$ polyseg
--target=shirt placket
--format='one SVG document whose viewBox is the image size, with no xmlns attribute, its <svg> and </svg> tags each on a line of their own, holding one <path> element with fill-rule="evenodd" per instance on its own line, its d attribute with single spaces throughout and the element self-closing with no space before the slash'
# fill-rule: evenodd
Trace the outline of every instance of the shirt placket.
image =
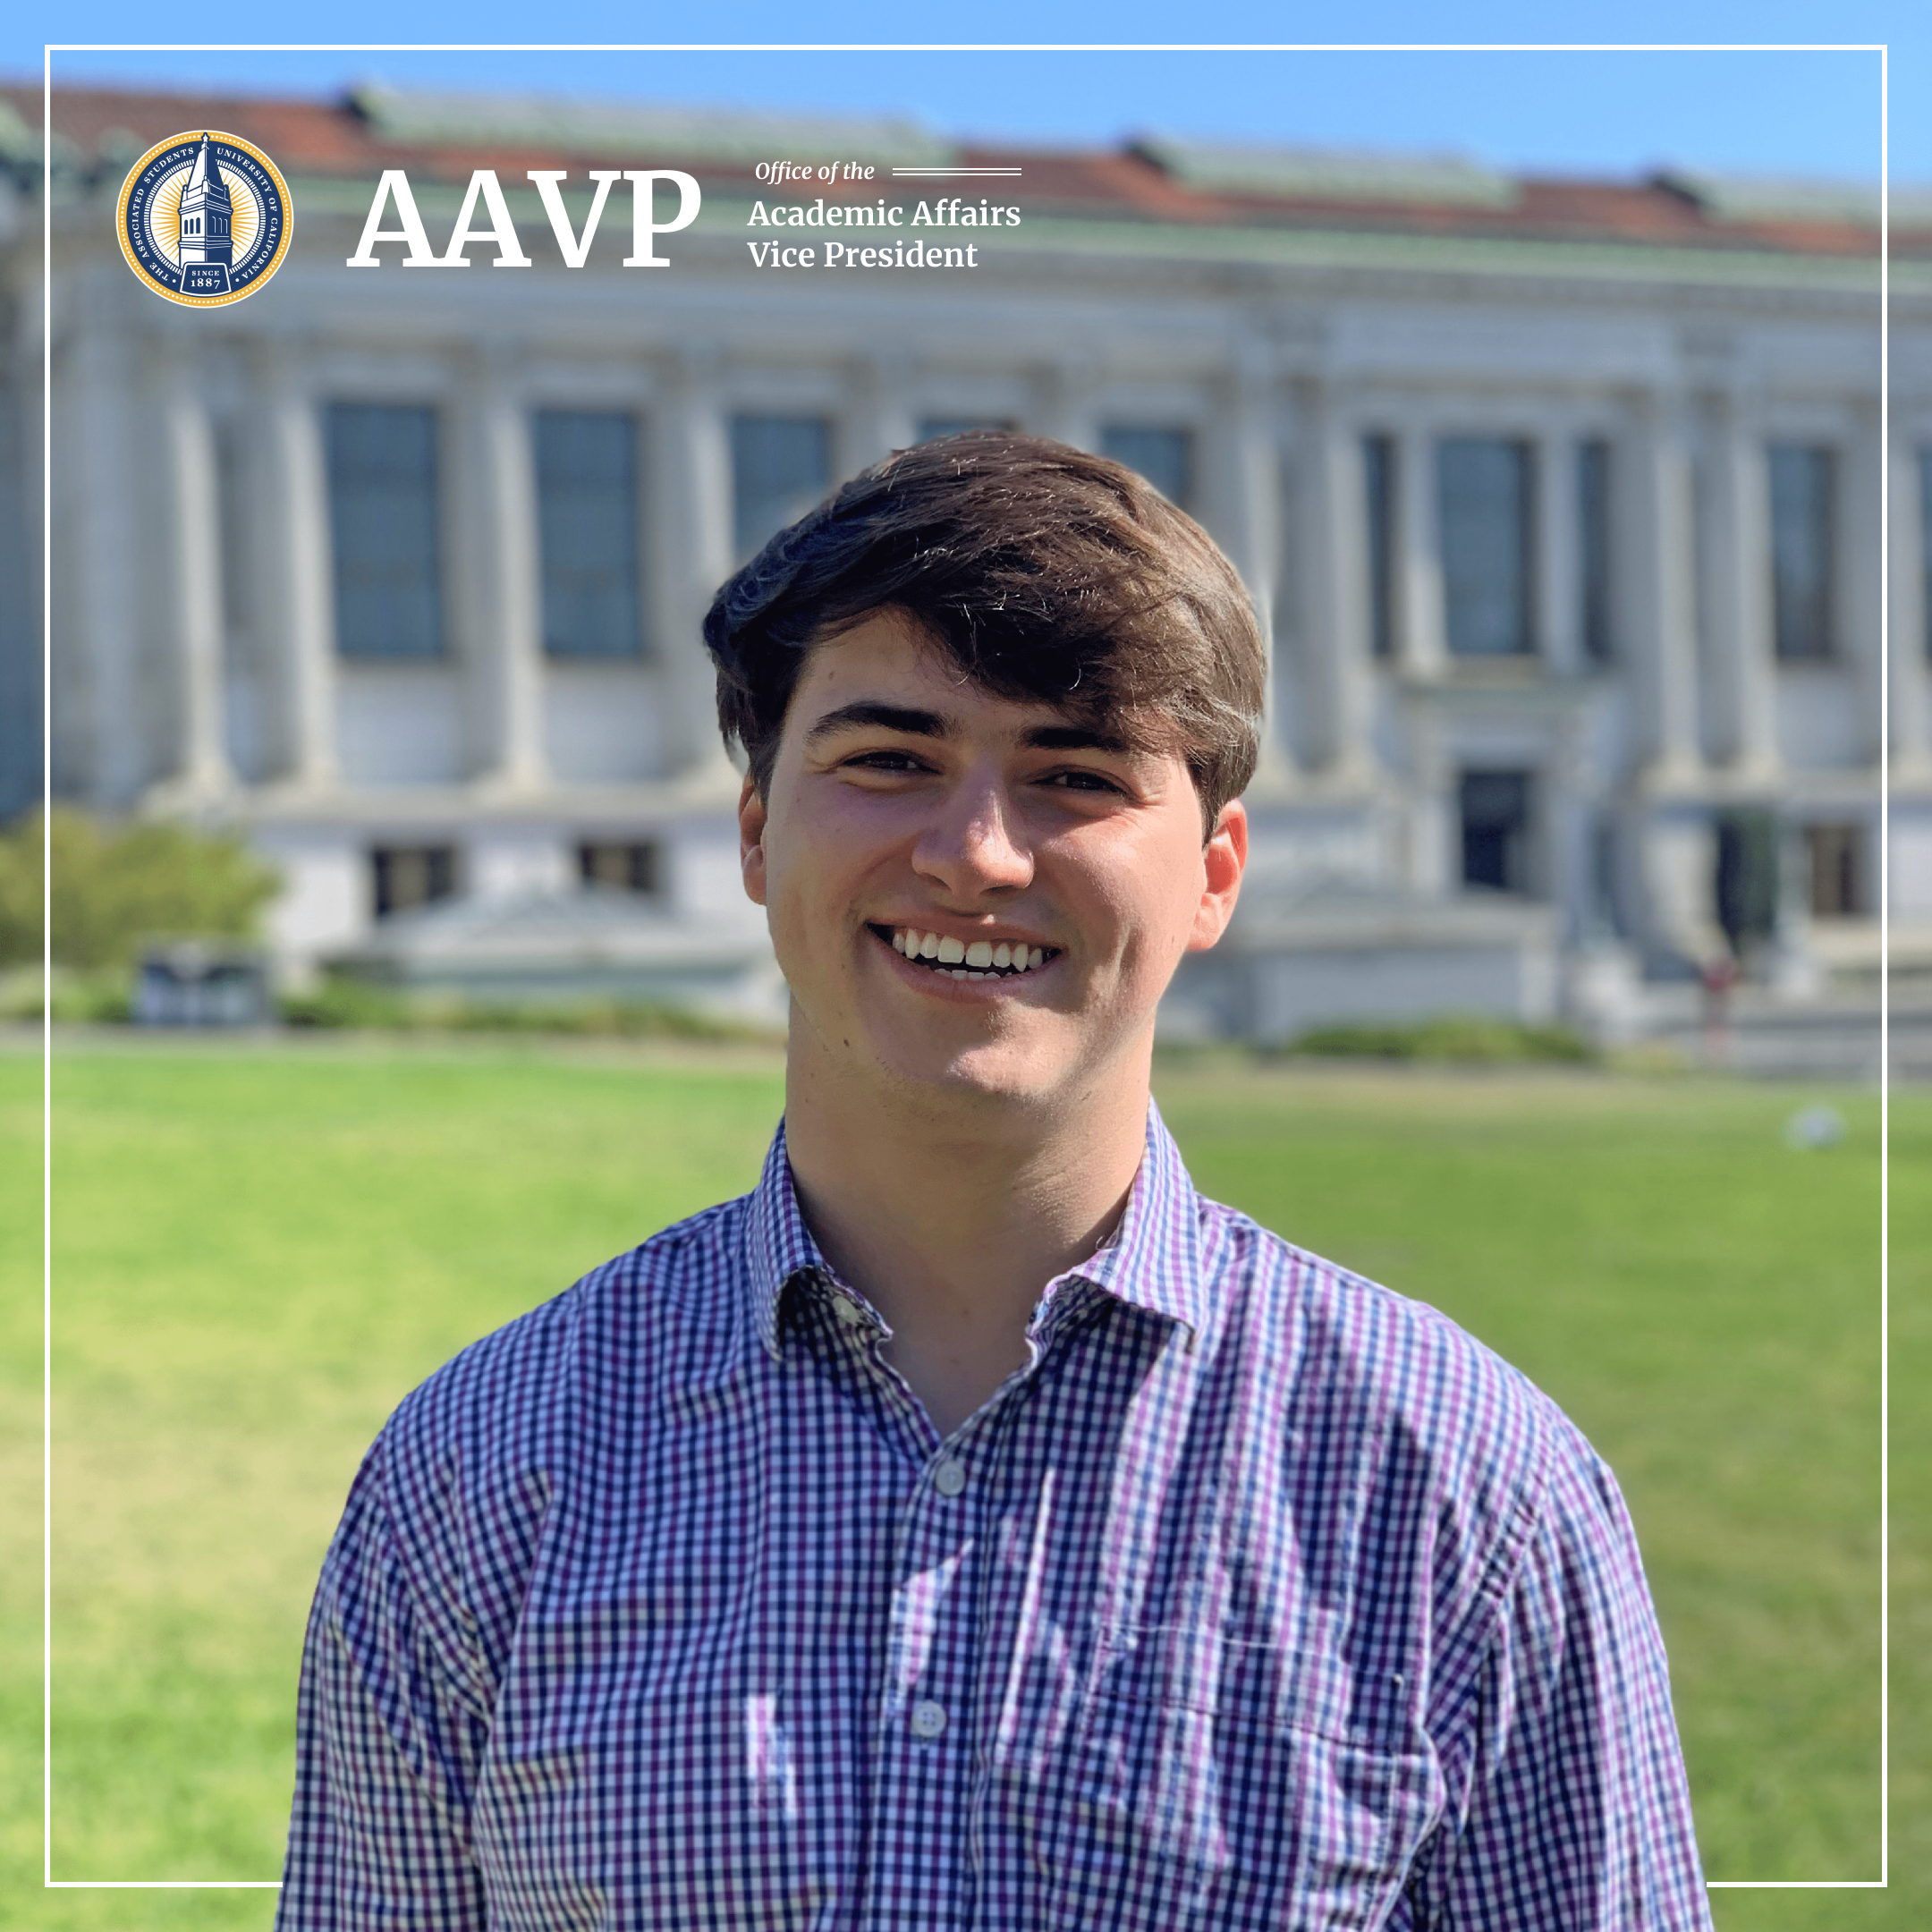
<svg viewBox="0 0 1932 1932">
<path fill-rule="evenodd" d="M 888 1642 L 879 1694 L 865 1887 L 859 1920 L 862 1932 L 969 1927 L 976 1922 L 972 1804 L 979 1783 L 979 1749 L 974 1724 L 981 1669 L 980 1614 L 987 1525 L 992 1521 L 995 1467 L 1004 1411 L 1045 1358 L 1084 1298 L 1079 1292 L 1044 1302 L 1028 1330 L 1029 1361 L 953 1436 L 942 1443 L 904 1381 L 877 1353 L 885 1335 L 857 1303 L 841 1307 L 871 1372 L 887 1385 L 907 1436 L 924 1453 L 920 1472 L 902 1521 Z"/>
<path fill-rule="evenodd" d="M 967 1802 L 971 1786 L 976 1579 L 980 1506 L 969 1430 L 932 1453 L 921 1472 L 902 1520 L 887 1644 L 877 1699 L 868 1881 L 860 1922 L 866 1932 L 898 1932 L 909 1926 L 953 1928 L 969 1923 L 969 1879 L 963 1865 Z"/>
</svg>

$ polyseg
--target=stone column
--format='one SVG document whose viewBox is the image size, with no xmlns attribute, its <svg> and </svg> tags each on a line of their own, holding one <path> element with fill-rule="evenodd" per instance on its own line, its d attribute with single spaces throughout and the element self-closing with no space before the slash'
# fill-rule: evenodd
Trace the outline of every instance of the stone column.
<svg viewBox="0 0 1932 1932">
<path fill-rule="evenodd" d="M 1038 401 L 1034 412 L 1038 433 L 1081 449 L 1098 450 L 1099 426 L 1094 402 L 1101 371 L 1091 359 L 1071 355 L 1045 369 L 1037 380 Z"/>
<path fill-rule="evenodd" d="M 1426 898 L 1441 898 L 1453 894 L 1462 883 L 1453 772 L 1440 708 L 1426 703 L 1413 708 L 1408 720 L 1410 769 L 1407 803 L 1400 822 L 1402 877 L 1411 891 Z"/>
<path fill-rule="evenodd" d="M 140 678 L 139 533 L 134 496 L 140 474 L 133 437 L 129 344 L 107 318 L 85 318 L 58 387 L 53 441 L 55 578 L 49 588 L 58 624 L 54 682 L 56 708 L 56 759 L 80 779 L 88 802 L 112 809 L 131 805 L 151 775 Z"/>
<path fill-rule="evenodd" d="M 282 699 L 281 779 L 301 790 L 331 787 L 337 780 L 334 590 L 326 458 L 318 405 L 311 389 L 305 352 L 301 344 L 273 340 L 260 344 L 258 369 L 261 388 L 267 542 L 262 564 L 266 643 Z"/>
<path fill-rule="evenodd" d="M 1914 438 L 1905 434 L 1893 445 L 1891 486 L 1890 682 L 1889 702 L 1893 780 L 1895 784 L 1932 784 L 1932 680 L 1928 680 L 1928 629 L 1932 614 L 1927 606 L 1926 507 L 1922 501 L 1924 478 Z"/>
<path fill-rule="evenodd" d="M 461 657 L 470 732 L 470 762 L 474 783 L 493 792 L 530 792 L 546 784 L 539 542 L 532 431 L 518 377 L 519 357 L 509 343 L 487 343 L 470 359 L 463 372 L 455 427 L 458 451 L 456 556 L 465 632 Z"/>
<path fill-rule="evenodd" d="M 1885 589 L 1881 577 L 1884 466 L 1888 459 L 1885 433 L 1875 397 L 1856 406 L 1854 428 L 1837 462 L 1835 572 L 1839 585 L 1841 628 L 1845 660 L 1856 692 L 1860 748 L 1875 775 L 1883 754 L 1885 664 L 1883 634 Z M 1906 534 L 1910 528 L 1894 514 L 1892 528 L 1902 549 L 1916 550 Z M 1914 498 L 1902 507 L 1917 508 Z"/>
<path fill-rule="evenodd" d="M 1360 437 L 1326 379 L 1317 378 L 1302 386 L 1297 485 L 1303 685 L 1312 716 L 1307 738 L 1311 763 L 1326 784 L 1348 786 L 1367 785 L 1375 776 L 1370 734 L 1373 684 L 1368 615 L 1365 482 Z"/>
<path fill-rule="evenodd" d="M 1728 949 L 1716 916 L 1716 832 L 1705 807 L 1694 801 L 1651 800 L 1637 823 L 1640 843 L 1637 860 L 1642 898 L 1640 921 L 1647 946 L 1654 953 L 1690 961 L 1707 961 Z"/>
<path fill-rule="evenodd" d="M 1776 692 L 1772 623 L 1768 477 L 1766 453 L 1745 403 L 1734 390 L 1717 391 L 1711 403 L 1707 451 L 1707 616 L 1710 632 L 1713 685 L 1726 763 L 1734 777 L 1756 785 L 1774 783 L 1779 766 L 1776 730 Z"/>
<path fill-rule="evenodd" d="M 733 518 L 729 421 L 714 356 L 694 346 L 672 356 L 649 435 L 653 641 L 666 694 L 663 744 L 665 773 L 700 785 L 715 781 L 736 790 L 737 780 L 720 739 L 716 723 L 715 673 L 702 640 L 702 620 L 714 596 L 734 565 Z"/>
<path fill-rule="evenodd" d="M 1574 678 L 1583 670 L 1580 613 L 1580 556 L 1575 445 L 1570 437 L 1555 432 L 1538 436 L 1533 444 L 1534 510 L 1531 521 L 1534 644 L 1549 674 Z"/>
<path fill-rule="evenodd" d="M 213 428 L 198 362 L 190 344 L 171 337 L 160 343 L 155 364 L 157 406 L 165 447 L 163 539 L 167 548 L 166 617 L 174 691 L 173 757 L 168 760 L 171 803 L 188 804 L 219 797 L 233 783 L 226 750 L 223 665 L 224 621 L 219 501 Z"/>
<path fill-rule="evenodd" d="M 1395 439 L 1396 474 L 1393 545 L 1394 643 L 1396 658 L 1405 677 L 1432 682 L 1445 675 L 1448 660 L 1445 623 L 1433 437 L 1419 428 L 1402 431 Z"/>
<path fill-rule="evenodd" d="M 1591 738 L 1583 709 L 1567 706 L 1557 723 L 1549 754 L 1538 770 L 1536 784 L 1541 794 L 1540 844 L 1532 881 L 1535 894 L 1558 907 L 1562 916 L 1563 944 L 1567 947 L 1582 944 L 1591 937 L 1595 880 L 1592 801 L 1600 790 L 1591 755 Z"/>
<path fill-rule="evenodd" d="M 847 477 L 885 458 L 895 450 L 909 447 L 917 438 L 917 427 L 909 399 L 911 360 L 901 353 L 882 353 L 860 363 L 853 369 L 849 402 L 838 428 L 837 476 Z"/>
<path fill-rule="evenodd" d="M 1626 436 L 1613 462 L 1612 543 L 1621 588 L 1618 646 L 1629 655 L 1643 776 L 1651 788 L 1677 789 L 1698 781 L 1701 767 L 1696 718 L 1697 683 L 1692 497 L 1689 430 L 1684 399 L 1677 394 L 1652 390 L 1636 398 Z"/>
<path fill-rule="evenodd" d="M 1275 388 L 1257 360 L 1231 369 L 1221 381 L 1205 450 L 1201 519 L 1234 565 L 1249 592 L 1262 632 L 1267 674 L 1263 729 L 1256 781 L 1260 789 L 1278 788 L 1292 777 L 1280 698 L 1274 627 L 1281 527 L 1279 422 Z"/>
</svg>

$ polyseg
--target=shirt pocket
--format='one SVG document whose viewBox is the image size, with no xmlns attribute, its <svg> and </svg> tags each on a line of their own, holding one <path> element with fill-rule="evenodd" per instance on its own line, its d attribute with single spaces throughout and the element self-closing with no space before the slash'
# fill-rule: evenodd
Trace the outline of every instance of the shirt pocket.
<svg viewBox="0 0 1932 1932">
<path fill-rule="evenodd" d="M 1099 1665 L 1070 1739 L 1053 1838 L 1054 1925 L 1163 1928 L 1195 1924 L 1222 1932 L 1377 1925 L 1401 1885 L 1428 1823 L 1428 1763 L 1423 1752 L 1390 1749 L 1345 1730 L 1343 1687 L 1335 1662 L 1207 1633 L 1166 1628 L 1117 1631 L 1103 1643 Z"/>
</svg>

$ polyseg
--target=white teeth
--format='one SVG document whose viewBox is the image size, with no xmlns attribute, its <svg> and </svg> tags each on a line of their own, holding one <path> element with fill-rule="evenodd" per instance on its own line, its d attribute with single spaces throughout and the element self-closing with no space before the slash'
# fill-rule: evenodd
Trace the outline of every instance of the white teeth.
<svg viewBox="0 0 1932 1932">
<path fill-rule="evenodd" d="M 992 968 L 1015 973 L 1034 970 L 1045 963 L 1046 954 L 1043 949 L 1009 942 L 972 941 L 970 945 L 958 939 L 912 928 L 894 928 L 891 936 L 894 949 L 910 960 L 931 961 L 953 970 L 952 977 L 958 979 L 994 977 Z"/>
</svg>

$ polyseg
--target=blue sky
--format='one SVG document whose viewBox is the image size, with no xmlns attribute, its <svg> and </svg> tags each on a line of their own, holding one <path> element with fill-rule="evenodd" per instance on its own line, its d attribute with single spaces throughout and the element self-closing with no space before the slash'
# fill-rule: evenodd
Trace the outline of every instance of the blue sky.
<svg viewBox="0 0 1932 1932">
<path fill-rule="evenodd" d="M 937 131 L 1095 144 L 1145 129 L 1243 140 L 1458 152 L 1510 168 L 1626 175 L 1661 163 L 1761 173 L 1875 177 L 1879 163 L 1879 59 L 1874 53 L 1767 52 L 1138 54 L 919 51 L 886 53 L 123 52 L 56 55 L 56 79 L 326 94 L 366 75 L 409 84 L 914 115 Z M 1623 1 L 1572 0 L 1563 8 L 1518 0 L 1359 0 L 1348 6 L 1208 0 L 1183 9 L 1129 0 L 1104 8 L 1044 0 L 989 0 L 944 14 L 943 30 L 964 39 L 1424 41 L 1889 42 L 1893 179 L 1932 183 L 1932 5 L 1895 0 Z M 292 0 L 248 23 L 282 41 L 530 40 L 544 33 L 566 40 L 936 40 L 934 12 L 873 1 L 818 7 L 743 0 L 672 7 L 591 0 L 545 12 L 485 0 L 467 4 Z M 43 37 L 90 42 L 160 39 L 188 15 L 134 0 L 26 0 L 0 28 L 0 71 L 23 78 L 38 72 Z"/>
</svg>

